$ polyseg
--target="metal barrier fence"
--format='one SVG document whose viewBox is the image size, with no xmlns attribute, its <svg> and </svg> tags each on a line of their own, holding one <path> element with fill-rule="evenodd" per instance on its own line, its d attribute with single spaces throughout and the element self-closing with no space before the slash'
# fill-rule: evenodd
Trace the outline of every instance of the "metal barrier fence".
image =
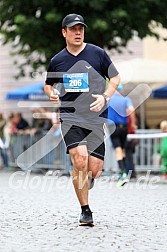
<svg viewBox="0 0 167 252">
<path fill-rule="evenodd" d="M 161 142 L 161 138 L 166 137 L 167 137 L 167 133 L 161 133 L 160 130 L 148 129 L 139 129 L 136 134 L 129 134 L 128 137 L 129 140 L 138 140 L 137 145 L 136 143 L 135 150 L 133 156 L 134 160 L 135 170 L 139 172 L 151 170 L 151 171 L 160 172 L 161 168 L 160 146 Z M 107 137 L 106 144 L 106 154 L 104 166 L 105 170 L 108 171 L 112 170 L 113 171 L 117 171 L 117 163 L 115 159 L 115 156 L 110 139 L 108 138 Z"/>
<path fill-rule="evenodd" d="M 161 133 L 160 130 L 152 129 L 146 129 L 148 130 L 140 129 L 142 130 L 137 130 L 137 133 L 135 134 L 128 135 L 128 139 L 138 139 L 138 143 L 135 148 L 134 159 L 135 166 L 137 171 L 145 171 L 149 170 L 159 172 L 161 169 L 161 159 L 160 152 L 161 144 L 161 140 L 163 137 L 167 137 L 167 133 Z"/>
<path fill-rule="evenodd" d="M 10 166 L 15 166 L 15 167 L 19 166 L 18 163 L 18 158 L 19 156 L 24 154 L 25 152 L 25 165 L 22 165 L 22 169 L 40 170 L 42 169 L 46 170 L 51 169 L 56 169 L 65 170 L 70 173 L 71 168 L 71 164 L 70 160 L 69 155 L 66 154 L 66 150 L 65 145 L 62 139 L 61 140 L 57 147 L 56 142 L 57 136 L 52 132 L 47 133 L 43 132 L 39 132 L 35 134 L 15 134 L 11 136 L 9 148 L 9 162 Z M 33 159 L 35 160 L 36 158 L 36 162 L 31 166 L 26 166 L 26 161 L 29 165 Z M 33 150 L 31 150 L 31 149 L 33 145 Z M 46 140 L 42 142 L 41 140 Z M 42 157 L 40 158 L 37 157 Z"/>
<path fill-rule="evenodd" d="M 66 154 L 66 150 L 63 139 L 56 148 L 56 140 L 57 136 L 53 132 L 49 139 L 49 140 L 44 142 L 44 145 L 40 143 L 40 139 L 44 138 L 46 135 L 46 133 L 41 132 L 35 135 L 29 134 L 25 134 L 15 135 L 11 136 L 9 148 L 9 158 L 11 166 L 17 166 L 17 158 L 30 147 L 36 144 L 31 153 L 26 157 L 25 161 L 32 159 L 32 155 L 35 157 L 40 152 L 43 156 L 32 165 L 30 169 L 59 169 L 66 170 L 68 173 L 71 169 L 71 164 L 69 155 Z M 160 139 L 165 136 L 157 130 L 138 130 L 137 134 L 129 135 L 128 136 L 129 139 L 138 139 L 138 143 L 135 148 L 134 159 L 135 167 L 137 171 L 145 171 L 149 170 L 156 171 L 160 171 L 160 156 L 159 152 L 160 146 Z M 117 171 L 117 163 L 115 159 L 115 155 L 109 137 L 106 142 L 106 153 L 104 167 L 104 171 Z M 43 149 L 48 150 L 47 155 L 45 150 Z M 27 169 L 26 165 L 24 169 Z"/>
</svg>

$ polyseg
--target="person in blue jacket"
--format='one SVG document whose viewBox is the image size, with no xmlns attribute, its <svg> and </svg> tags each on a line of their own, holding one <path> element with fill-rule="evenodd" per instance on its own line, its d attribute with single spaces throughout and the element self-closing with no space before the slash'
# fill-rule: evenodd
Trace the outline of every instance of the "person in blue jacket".
<svg viewBox="0 0 167 252">
<path fill-rule="evenodd" d="M 132 127 L 136 128 L 135 119 L 133 115 L 134 109 L 132 102 L 132 100 L 127 96 L 123 96 L 120 92 L 123 88 L 123 84 L 119 84 L 118 88 L 117 89 L 109 101 L 108 106 L 108 122 L 109 132 L 111 132 L 110 136 L 113 146 L 115 150 L 116 159 L 118 164 L 119 170 L 119 178 L 118 185 L 122 186 L 126 183 L 128 182 L 127 173 L 126 175 L 125 158 L 125 145 L 127 140 L 128 128 L 128 115 L 132 115 L 131 122 Z"/>
</svg>

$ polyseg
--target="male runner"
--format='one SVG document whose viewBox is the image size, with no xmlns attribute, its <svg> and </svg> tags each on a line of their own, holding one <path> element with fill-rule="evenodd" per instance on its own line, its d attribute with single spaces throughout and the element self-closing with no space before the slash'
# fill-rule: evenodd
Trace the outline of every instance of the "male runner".
<svg viewBox="0 0 167 252">
<path fill-rule="evenodd" d="M 120 78 L 118 72 L 110 59 L 104 50 L 92 44 L 84 43 L 84 31 L 87 26 L 82 16 L 77 14 L 69 14 L 62 20 L 62 34 L 66 42 L 66 47 L 52 58 L 48 68 L 46 81 L 44 89 L 46 93 L 50 98 L 53 103 L 58 104 L 61 100 L 60 112 L 62 133 L 67 147 L 67 151 L 70 155 L 73 166 L 72 178 L 73 176 L 73 183 L 81 208 L 80 225 L 86 225 L 93 226 L 93 220 L 92 213 L 89 206 L 88 199 L 88 189 L 93 186 L 94 178 L 100 175 L 103 166 L 105 150 L 104 139 L 104 132 L 103 128 L 105 111 L 107 107 L 106 103 L 110 98 L 119 84 Z M 59 84 L 58 87 L 61 87 L 61 90 L 55 89 L 55 84 Z M 106 78 L 110 80 L 106 90 Z"/>
</svg>

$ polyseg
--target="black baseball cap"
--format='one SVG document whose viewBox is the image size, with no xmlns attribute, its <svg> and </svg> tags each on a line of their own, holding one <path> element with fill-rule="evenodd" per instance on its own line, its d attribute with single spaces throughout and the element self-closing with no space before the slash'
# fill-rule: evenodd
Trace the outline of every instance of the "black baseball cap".
<svg viewBox="0 0 167 252">
<path fill-rule="evenodd" d="M 75 14 L 69 14 L 63 19 L 62 24 L 62 28 L 69 27 L 71 27 L 77 24 L 80 24 L 86 27 L 88 26 L 84 23 L 84 19 L 81 15 Z"/>
</svg>

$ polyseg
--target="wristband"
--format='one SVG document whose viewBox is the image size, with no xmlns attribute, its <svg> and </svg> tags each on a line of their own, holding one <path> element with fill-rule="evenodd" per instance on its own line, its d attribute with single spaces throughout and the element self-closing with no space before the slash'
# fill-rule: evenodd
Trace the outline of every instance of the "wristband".
<svg viewBox="0 0 167 252">
<path fill-rule="evenodd" d="M 105 104 L 107 104 L 109 101 L 110 97 L 109 97 L 104 93 L 101 95 L 103 96 L 105 100 Z"/>
</svg>

